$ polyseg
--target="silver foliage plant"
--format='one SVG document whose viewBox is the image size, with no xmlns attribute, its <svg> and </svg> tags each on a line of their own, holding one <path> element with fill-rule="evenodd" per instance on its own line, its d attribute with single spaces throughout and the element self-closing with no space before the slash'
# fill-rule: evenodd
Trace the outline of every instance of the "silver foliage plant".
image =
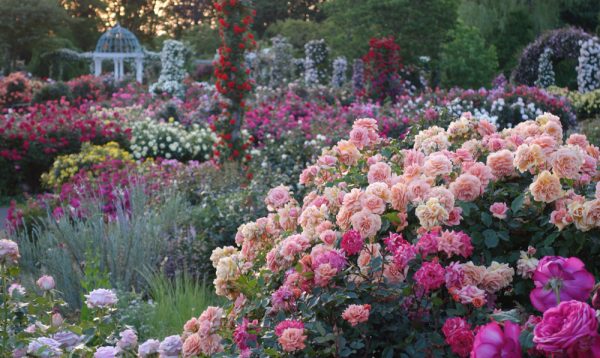
<svg viewBox="0 0 600 358">
<path fill-rule="evenodd" d="M 161 58 L 161 66 L 162 66 L 159 78 L 157 82 L 150 86 L 150 93 L 160 93 L 165 92 L 171 95 L 181 97 L 184 95 L 185 87 L 184 89 L 183 81 L 186 75 L 185 62 L 186 49 L 182 42 L 172 40 L 166 40 L 163 45 L 163 48 L 160 56 Z"/>
</svg>

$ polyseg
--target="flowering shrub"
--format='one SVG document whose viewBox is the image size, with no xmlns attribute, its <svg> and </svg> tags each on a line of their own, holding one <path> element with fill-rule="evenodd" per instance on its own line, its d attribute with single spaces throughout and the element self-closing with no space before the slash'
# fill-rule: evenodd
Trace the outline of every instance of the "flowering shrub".
<svg viewBox="0 0 600 358">
<path fill-rule="evenodd" d="M 306 43 L 304 47 L 305 51 L 305 56 L 303 64 L 304 66 L 304 81 L 307 86 L 314 86 L 325 83 L 327 72 L 329 49 L 323 39 L 318 40 L 312 40 Z"/>
<path fill-rule="evenodd" d="M 344 85 L 346 81 L 347 61 L 345 57 L 341 56 L 336 58 L 333 62 L 333 68 L 331 82 L 331 86 L 334 88 L 339 88 Z"/>
<path fill-rule="evenodd" d="M 598 324 L 588 303 L 599 270 L 594 258 L 600 247 L 596 242 L 600 226 L 600 201 L 597 190 L 599 149 L 579 134 L 573 134 L 564 142 L 560 119 L 548 113 L 500 132 L 489 122 L 465 114 L 445 129 L 434 126 L 415 135 L 412 149 L 400 149 L 398 143 L 381 139 L 374 119 L 362 119 L 355 121 L 348 140 L 341 140 L 301 173 L 300 182 L 311 190 L 299 203 L 286 186 L 273 188 L 264 200 L 271 214 L 239 227 L 235 247 L 217 248 L 210 257 L 216 270 L 215 291 L 231 300 L 227 318 L 218 309 L 210 309 L 184 326 L 184 345 L 206 355 L 222 350 L 247 356 L 278 351 L 309 356 L 394 355 L 468 356 L 483 357 L 498 355 L 517 357 L 529 349 L 548 354 L 557 352 L 594 356 L 599 342 Z M 199 334 L 191 322 L 203 321 L 212 317 Z M 544 314 L 527 320 L 528 314 L 536 315 L 536 309 Z M 213 343 L 199 346 L 196 341 Z"/>
<path fill-rule="evenodd" d="M 163 48 L 161 52 L 161 72 L 158 81 L 150 86 L 150 93 L 167 93 L 173 96 L 183 97 L 185 90 L 183 86 L 183 81 L 186 75 L 185 66 L 185 55 L 186 49 L 181 42 L 173 40 L 166 40 L 163 45 Z"/>
<path fill-rule="evenodd" d="M 85 75 L 73 79 L 67 82 L 73 97 L 75 101 L 83 101 L 87 100 L 92 101 L 101 101 L 105 100 L 111 87 L 106 84 L 112 80 L 107 78 L 99 77 L 92 75 Z"/>
<path fill-rule="evenodd" d="M 0 80 L 0 109 L 11 107 L 15 105 L 29 103 L 32 97 L 33 91 L 32 83 L 26 75 L 20 72 L 15 72 Z"/>
<path fill-rule="evenodd" d="M 171 118 L 168 122 L 158 122 L 151 119 L 145 119 L 131 123 L 131 135 L 130 148 L 133 154 L 136 159 L 147 158 L 158 158 L 175 159 L 183 161 L 190 160 L 207 160 L 211 158 L 212 154 L 212 147 L 216 140 L 215 134 L 210 130 L 199 125 L 195 124 L 185 127 Z"/>
<path fill-rule="evenodd" d="M 243 121 L 243 116 L 246 106 L 245 99 L 246 95 L 252 88 L 252 84 L 248 77 L 250 70 L 244 67 L 244 53 L 256 45 L 253 34 L 249 30 L 254 20 L 255 10 L 251 10 L 251 4 L 246 0 L 221 0 L 214 3 L 214 7 L 217 13 L 220 35 L 222 43 L 218 50 L 218 60 L 214 62 L 215 67 L 216 87 L 219 93 L 228 100 L 222 104 L 226 114 L 212 125 L 212 129 L 217 135 L 218 139 L 215 146 L 214 155 L 220 160 L 246 160 L 250 159 L 244 153 L 248 146 L 241 134 L 241 129 Z"/>
<path fill-rule="evenodd" d="M 555 75 L 552 64 L 552 58 L 553 52 L 550 48 L 546 48 L 540 56 L 538 67 L 538 77 L 535 83 L 536 86 L 544 88 L 554 85 L 555 81 Z"/>
<path fill-rule="evenodd" d="M 393 100 L 402 93 L 402 80 L 400 76 L 400 72 L 403 68 L 400 53 L 400 46 L 396 44 L 393 37 L 389 37 L 380 39 L 374 38 L 369 41 L 370 48 L 364 57 L 367 91 L 367 95 L 374 100 L 382 101 L 388 97 Z"/>
<path fill-rule="evenodd" d="M 88 142 L 95 144 L 100 144 L 112 141 L 123 143 L 129 135 L 129 130 L 123 128 L 115 122 L 102 120 L 96 117 L 93 112 L 84 106 L 76 107 L 64 102 L 56 103 L 50 102 L 43 105 L 34 105 L 30 107 L 22 114 L 14 113 L 5 114 L 0 117 L 0 157 L 4 159 L 5 166 L 0 171 L 1 175 L 6 175 L 12 182 L 11 188 L 16 188 L 17 184 L 25 184 L 29 186 L 28 190 L 35 190 L 38 186 L 38 181 L 42 173 L 48 171 L 56 156 L 64 154 L 74 153 L 79 151 L 83 143 Z"/>
<path fill-rule="evenodd" d="M 600 88 L 600 40 L 596 37 L 595 37 L 580 41 L 580 48 L 577 71 L 577 79 L 579 91 L 583 93 L 595 90 Z"/>
<path fill-rule="evenodd" d="M 81 170 L 86 170 L 90 175 L 98 176 L 99 173 L 92 173 L 88 170 L 96 164 L 112 160 L 117 160 L 124 165 L 133 162 L 133 158 L 129 152 L 122 150 L 116 142 L 110 142 L 104 145 L 93 145 L 86 143 L 82 144 L 81 152 L 74 154 L 63 155 L 56 158 L 49 172 L 45 173 L 41 176 L 41 180 L 44 185 L 49 188 L 60 188 L 64 183 L 68 181 Z"/>
</svg>

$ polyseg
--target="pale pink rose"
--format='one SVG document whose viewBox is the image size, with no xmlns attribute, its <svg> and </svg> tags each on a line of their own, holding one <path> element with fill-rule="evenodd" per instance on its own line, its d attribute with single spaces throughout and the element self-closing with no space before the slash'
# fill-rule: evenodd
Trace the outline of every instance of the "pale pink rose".
<svg viewBox="0 0 600 358">
<path fill-rule="evenodd" d="M 586 201 L 583 206 L 583 222 L 585 226 L 594 227 L 600 227 L 600 199 L 594 199 L 596 200 Z"/>
<path fill-rule="evenodd" d="M 431 188 L 430 184 L 425 181 L 426 180 L 420 179 L 415 179 L 408 184 L 407 191 L 409 200 L 414 203 L 424 201 L 427 195 Z"/>
<path fill-rule="evenodd" d="M 496 126 L 487 120 L 483 119 L 481 119 L 477 125 L 477 130 L 478 132 L 482 137 L 491 135 L 495 133 L 497 131 Z"/>
<path fill-rule="evenodd" d="M 483 188 L 487 188 L 489 183 L 494 177 L 490 168 L 485 164 L 481 162 L 465 162 L 462 167 L 463 173 L 470 174 L 476 176 L 480 181 L 483 187 Z"/>
<path fill-rule="evenodd" d="M 351 130 L 349 135 L 350 139 L 351 142 L 360 150 L 369 145 L 370 141 L 369 134 L 369 130 L 363 127 L 356 127 Z"/>
<path fill-rule="evenodd" d="M 328 263 L 323 263 L 317 267 L 314 271 L 314 278 L 315 284 L 321 287 L 327 286 L 330 282 L 337 274 L 337 269 Z"/>
<path fill-rule="evenodd" d="M 385 258 L 388 263 L 384 265 L 383 276 L 387 281 L 388 283 L 393 284 L 399 283 L 404 281 L 406 274 L 404 268 L 397 264 L 392 256 L 389 256 Z"/>
<path fill-rule="evenodd" d="M 542 127 L 542 131 L 543 129 L 544 133 L 553 137 L 558 141 L 562 141 L 563 135 L 563 130 L 560 121 L 549 121 L 544 125 Z"/>
<path fill-rule="evenodd" d="M 290 192 L 287 186 L 280 185 L 280 186 L 274 188 L 270 190 L 265 199 L 265 203 L 268 209 L 272 211 L 276 211 L 277 209 L 281 208 L 291 200 Z"/>
<path fill-rule="evenodd" d="M 487 158 L 487 165 L 491 170 L 493 175 L 499 178 L 505 177 L 512 176 L 514 172 L 513 161 L 514 160 L 512 152 L 506 149 L 504 149 L 497 152 L 490 154 Z"/>
<path fill-rule="evenodd" d="M 454 194 L 449 190 L 442 186 L 438 186 L 433 188 L 428 192 L 427 196 L 427 200 L 432 197 L 436 197 L 443 206 L 448 211 L 452 210 L 454 206 L 455 200 Z"/>
<path fill-rule="evenodd" d="M 508 264 L 503 264 L 493 261 L 491 265 L 487 269 L 486 267 L 486 272 L 480 284 L 482 288 L 488 292 L 493 293 L 497 292 L 503 288 L 507 287 L 512 282 L 514 274 L 514 269 L 508 266 Z"/>
<path fill-rule="evenodd" d="M 187 321 L 184 325 L 183 328 L 184 332 L 194 333 L 198 331 L 199 327 L 199 325 L 198 321 L 196 317 L 193 317 Z"/>
<path fill-rule="evenodd" d="M 550 173 L 549 171 L 545 170 L 538 175 L 535 180 L 529 187 L 535 201 L 541 202 L 550 203 L 562 197 L 564 193 L 561 186 L 560 179 L 555 175 Z"/>
<path fill-rule="evenodd" d="M 483 194 L 483 188 L 480 181 L 477 177 L 470 174 L 461 174 L 455 181 L 451 183 L 449 188 L 452 193 L 457 200 L 466 201 L 468 202 L 476 199 Z"/>
<path fill-rule="evenodd" d="M 433 197 L 428 199 L 426 203 L 421 204 L 416 208 L 415 213 L 419 220 L 421 225 L 425 229 L 430 229 L 434 227 L 439 225 L 447 220 L 449 216 L 447 211 L 440 203 L 438 199 Z"/>
<path fill-rule="evenodd" d="M 550 218 L 550 222 L 554 225 L 561 231 L 567 226 L 573 223 L 573 219 L 565 208 L 555 210 L 551 212 Z"/>
<path fill-rule="evenodd" d="M 526 138 L 529 137 L 535 137 L 541 134 L 542 133 L 541 129 L 538 124 L 534 121 L 530 120 L 521 122 L 514 128 L 517 133 Z"/>
<path fill-rule="evenodd" d="M 588 147 L 589 143 L 585 134 L 574 133 L 569 136 L 569 137 L 566 142 L 566 143 L 570 145 L 574 145 L 578 146 L 584 150 Z"/>
<path fill-rule="evenodd" d="M 202 342 L 202 338 L 197 334 L 192 334 L 186 338 L 183 344 L 182 351 L 183 357 L 192 357 L 200 355 L 202 352 L 201 346 Z"/>
<path fill-rule="evenodd" d="M 477 286 L 482 282 L 487 272 L 486 268 L 483 266 L 474 265 L 472 261 L 470 261 L 462 265 L 463 273 L 464 271 L 465 284 L 469 285 L 473 285 Z"/>
<path fill-rule="evenodd" d="M 386 208 L 386 204 L 382 199 L 377 196 L 370 194 L 366 194 L 362 196 L 361 202 L 362 208 L 367 210 L 375 214 L 383 214 Z"/>
<path fill-rule="evenodd" d="M 551 155 L 552 172 L 560 178 L 575 179 L 579 178 L 579 172 L 583 163 L 583 156 L 581 152 L 572 148 L 566 147 L 562 147 Z"/>
<path fill-rule="evenodd" d="M 138 339 L 137 335 L 135 331 L 131 329 L 127 329 L 119 333 L 120 337 L 120 338 L 117 344 L 118 347 L 123 350 L 131 350 L 135 349 L 138 345 Z"/>
<path fill-rule="evenodd" d="M 514 166 L 522 173 L 536 168 L 540 168 L 544 165 L 545 161 L 545 156 L 540 146 L 536 144 L 523 144 L 517 148 L 514 160 Z"/>
<path fill-rule="evenodd" d="M 540 146 L 542 150 L 543 153 L 547 156 L 551 154 L 554 151 L 558 144 L 555 138 L 551 136 L 547 135 L 543 135 L 539 136 L 527 141 L 530 144 L 536 144 Z"/>
<path fill-rule="evenodd" d="M 402 178 L 404 182 L 408 182 L 418 177 L 422 174 L 422 169 L 423 169 L 421 165 L 413 164 L 404 168 L 404 171 L 401 177 Z"/>
<path fill-rule="evenodd" d="M 391 202 L 391 192 L 387 184 L 386 184 L 382 182 L 371 183 L 365 190 L 365 193 L 368 194 L 374 195 L 380 198 L 385 202 L 387 203 Z"/>
<path fill-rule="evenodd" d="M 367 159 L 367 165 L 371 166 L 372 165 L 378 162 L 380 162 L 384 160 L 385 158 L 379 153 L 372 156 Z"/>
<path fill-rule="evenodd" d="M 204 324 L 206 332 L 213 332 L 217 330 L 221 325 L 221 321 L 223 314 L 223 309 L 219 307 L 209 306 L 202 313 L 199 317 L 198 320 L 201 332 Z"/>
<path fill-rule="evenodd" d="M 595 197 L 596 199 L 600 199 L 600 183 L 599 181 L 596 185 L 595 190 Z"/>
<path fill-rule="evenodd" d="M 286 328 L 281 334 L 278 339 L 278 341 L 282 348 L 285 352 L 293 352 L 305 349 L 305 341 L 307 337 L 304 333 L 304 329 L 298 328 Z"/>
<path fill-rule="evenodd" d="M 368 273 L 369 269 L 369 265 L 372 259 L 377 257 L 381 257 L 381 245 L 377 243 L 375 244 L 367 244 L 361 251 L 357 260 L 357 264 L 363 274 Z"/>
<path fill-rule="evenodd" d="M 408 193 L 408 189 L 406 185 L 402 183 L 398 183 L 391 187 L 391 205 L 393 209 L 401 212 L 405 212 L 407 210 L 407 206 L 409 199 Z"/>
<path fill-rule="evenodd" d="M 317 163 L 322 166 L 334 167 L 337 162 L 337 158 L 335 156 L 329 155 L 323 155 L 318 158 Z"/>
<path fill-rule="evenodd" d="M 0 239 L 0 263 L 14 264 L 17 263 L 19 258 L 20 258 L 18 246 L 14 241 L 4 239 Z"/>
<path fill-rule="evenodd" d="M 597 165 L 598 161 L 590 155 L 584 154 L 583 157 L 583 163 L 581 168 L 581 172 L 588 176 L 592 178 L 597 176 Z"/>
<path fill-rule="evenodd" d="M 222 337 L 217 334 L 211 334 L 203 338 L 200 343 L 200 348 L 202 353 L 207 356 L 212 356 L 220 352 L 223 352 L 224 348 L 221 343 Z"/>
<path fill-rule="evenodd" d="M 49 291 L 55 288 L 55 282 L 52 276 L 44 275 L 39 278 L 36 283 L 39 288 L 44 291 Z"/>
<path fill-rule="evenodd" d="M 353 143 L 349 141 L 342 140 L 338 142 L 337 147 L 334 147 L 340 161 L 341 162 L 346 165 L 349 166 L 355 165 L 360 157 L 360 153 L 357 147 Z"/>
<path fill-rule="evenodd" d="M 383 162 L 379 162 L 370 166 L 367 176 L 369 184 L 377 182 L 387 182 L 391 177 L 391 167 L 387 164 Z"/>
<path fill-rule="evenodd" d="M 490 206 L 490 211 L 494 217 L 501 219 L 506 219 L 507 215 L 508 207 L 506 203 L 502 202 L 496 202 Z"/>
<path fill-rule="evenodd" d="M 363 238 L 369 238 L 374 237 L 381 227 L 381 220 L 380 216 L 369 211 L 369 210 L 364 209 L 352 215 L 350 220 L 353 228 L 359 232 Z"/>
<path fill-rule="evenodd" d="M 52 314 L 51 319 L 51 324 L 53 327 L 57 327 L 61 326 L 64 322 L 64 319 L 60 313 L 56 312 L 57 313 Z"/>
<path fill-rule="evenodd" d="M 504 138 L 494 136 L 494 137 L 487 138 L 486 145 L 486 146 L 490 152 L 496 152 L 507 148 L 507 142 Z"/>
<path fill-rule="evenodd" d="M 427 157 L 423 169 L 424 173 L 428 176 L 434 178 L 438 176 L 442 176 L 450 174 L 452 171 L 452 163 L 445 154 L 439 153 L 434 153 Z"/>
<path fill-rule="evenodd" d="M 361 323 L 368 321 L 369 316 L 371 307 L 369 304 L 360 305 L 352 304 L 346 308 L 342 314 L 342 318 L 351 324 L 351 326 L 355 326 Z"/>
<path fill-rule="evenodd" d="M 463 148 L 459 148 L 454 152 L 449 152 L 453 162 L 458 165 L 459 165 L 464 162 L 470 162 L 474 161 L 473 155 L 467 150 Z"/>
<path fill-rule="evenodd" d="M 348 193 L 344 194 L 342 205 L 347 208 L 353 211 L 357 211 L 361 209 L 361 201 L 362 197 L 365 193 L 359 189 L 355 188 Z"/>
<path fill-rule="evenodd" d="M 338 236 L 336 232 L 332 230 L 326 230 L 322 232 L 321 232 L 319 236 L 320 240 L 324 242 L 326 244 L 330 246 L 332 246 L 336 241 Z"/>
<path fill-rule="evenodd" d="M 408 150 L 403 150 L 402 153 L 404 155 L 403 166 L 405 168 L 412 165 L 422 166 L 424 163 L 425 159 L 425 155 L 420 151 L 412 149 Z"/>
<path fill-rule="evenodd" d="M 336 216 L 336 221 L 339 227 L 343 230 L 347 230 L 350 226 L 350 221 L 352 216 L 355 212 L 345 206 L 342 206 L 338 212 Z"/>
<path fill-rule="evenodd" d="M 309 185 L 313 183 L 317 175 L 319 170 L 318 166 L 314 165 L 312 165 L 303 170 L 299 178 L 299 183 L 303 185 Z"/>
</svg>

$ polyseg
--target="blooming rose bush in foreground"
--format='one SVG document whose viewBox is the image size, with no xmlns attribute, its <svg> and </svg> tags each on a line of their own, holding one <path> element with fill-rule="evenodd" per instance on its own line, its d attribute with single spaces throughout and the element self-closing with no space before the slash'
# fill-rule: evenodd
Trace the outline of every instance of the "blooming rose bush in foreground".
<svg viewBox="0 0 600 358">
<path fill-rule="evenodd" d="M 415 135 L 412 149 L 403 149 L 400 143 L 380 137 L 375 119 L 360 119 L 355 122 L 348 140 L 341 140 L 303 171 L 299 182 L 311 190 L 299 203 L 287 187 L 274 187 L 265 200 L 270 215 L 240 226 L 236 238 L 237 247 L 216 248 L 211 258 L 216 271 L 215 289 L 232 302 L 221 318 L 206 325 L 212 341 L 220 343 L 208 346 L 195 345 L 207 334 L 184 326 L 184 355 L 210 354 L 221 350 L 247 357 L 261 355 L 278 356 L 280 351 L 305 356 L 399 356 L 521 357 L 525 355 L 594 357 L 599 354 L 598 322 L 591 301 L 599 268 L 594 258 L 599 251 L 600 199 L 598 164 L 600 150 L 582 135 L 573 133 L 565 141 L 560 119 L 548 113 L 499 132 L 492 123 L 464 114 L 445 129 L 433 126 Z"/>
</svg>

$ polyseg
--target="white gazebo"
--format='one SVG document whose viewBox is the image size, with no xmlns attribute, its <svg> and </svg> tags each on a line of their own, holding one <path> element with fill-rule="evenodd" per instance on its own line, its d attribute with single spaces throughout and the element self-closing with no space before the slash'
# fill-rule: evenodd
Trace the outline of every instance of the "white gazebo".
<svg viewBox="0 0 600 358">
<path fill-rule="evenodd" d="M 99 77 L 102 73 L 102 62 L 105 60 L 112 60 L 114 64 L 114 76 L 115 80 L 121 80 L 124 76 L 124 60 L 134 60 L 135 64 L 137 82 L 142 83 L 143 77 L 143 68 L 144 52 L 138 40 L 134 34 L 128 30 L 122 27 L 118 24 L 106 32 L 100 37 L 93 53 L 88 53 L 86 57 L 91 57 L 94 63 L 94 75 Z"/>
</svg>

